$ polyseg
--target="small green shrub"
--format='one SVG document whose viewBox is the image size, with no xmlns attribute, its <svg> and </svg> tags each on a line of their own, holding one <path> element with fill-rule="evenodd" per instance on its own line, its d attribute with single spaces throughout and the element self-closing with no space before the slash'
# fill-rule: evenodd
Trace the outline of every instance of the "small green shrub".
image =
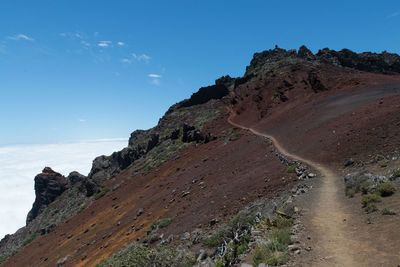
<svg viewBox="0 0 400 267">
<path fill-rule="evenodd" d="M 244 244 L 237 247 L 237 254 L 240 255 L 244 253 L 248 250 L 249 246 L 248 248 L 248 244 Z"/>
<path fill-rule="evenodd" d="M 235 133 L 229 137 L 229 141 L 235 141 L 241 138 L 243 134 L 241 133 Z"/>
<path fill-rule="evenodd" d="M 110 191 L 110 188 L 108 187 L 104 187 L 100 192 L 96 194 L 94 198 L 95 198 L 95 200 L 99 199 L 105 195 L 106 193 Z"/>
<path fill-rule="evenodd" d="M 235 217 L 228 222 L 228 226 L 235 228 L 244 226 L 245 225 L 253 225 L 256 218 L 257 217 L 253 215 L 249 215 L 242 213 L 241 213 Z"/>
<path fill-rule="evenodd" d="M 346 194 L 349 198 L 353 198 L 355 195 L 355 190 L 353 189 L 348 189 L 346 193 Z"/>
<path fill-rule="evenodd" d="M 396 212 L 390 210 L 386 208 L 383 208 L 381 212 L 383 216 L 384 215 L 396 215 Z"/>
<path fill-rule="evenodd" d="M 214 264 L 214 267 L 224 267 L 225 265 L 225 261 L 221 258 L 217 258 Z"/>
<path fill-rule="evenodd" d="M 205 239 L 202 240 L 202 243 L 206 246 L 211 248 L 216 247 L 223 243 L 223 242 L 227 235 L 228 234 L 226 230 L 222 230 L 218 232 Z"/>
<path fill-rule="evenodd" d="M 389 181 L 378 185 L 376 189 L 379 194 L 383 197 L 389 196 L 393 194 L 396 190 L 396 189 L 393 183 Z"/>
<path fill-rule="evenodd" d="M 386 159 L 382 159 L 384 160 L 380 160 L 378 163 L 381 168 L 384 168 L 388 166 L 389 161 Z"/>
<path fill-rule="evenodd" d="M 158 228 L 164 228 L 168 226 L 173 220 L 172 218 L 163 218 L 155 221 L 147 228 L 147 231 L 150 232 Z"/>
<path fill-rule="evenodd" d="M 372 203 L 376 203 L 381 202 L 381 197 L 379 195 L 375 194 L 367 194 L 362 197 L 361 203 L 363 208 L 367 207 L 368 204 Z"/>
<path fill-rule="evenodd" d="M 258 245 L 255 250 L 253 256 L 253 265 L 257 267 L 260 263 L 264 263 L 275 266 L 284 264 L 287 262 L 288 258 L 287 254 L 283 252 L 270 250 L 267 246 Z"/>
<path fill-rule="evenodd" d="M 147 243 L 152 244 L 160 240 L 161 239 L 160 235 L 156 234 L 151 235 L 147 236 L 142 240 L 143 243 Z"/>
<path fill-rule="evenodd" d="M 371 213 L 379 210 L 378 209 L 378 208 L 376 203 L 369 203 L 365 206 L 364 210 L 368 213 Z"/>
<path fill-rule="evenodd" d="M 296 163 L 295 163 L 291 165 L 287 168 L 286 172 L 287 170 L 287 173 L 294 173 L 296 172 L 296 168 L 298 168 L 298 164 Z"/>
<path fill-rule="evenodd" d="M 84 202 L 81 204 L 80 205 L 78 212 L 78 213 L 82 212 L 86 207 L 88 205 Z"/>
<path fill-rule="evenodd" d="M 360 190 L 362 194 L 367 194 L 369 191 L 370 187 L 372 184 L 373 183 L 369 180 L 365 180 L 367 181 L 362 182 L 360 186 Z"/>
</svg>

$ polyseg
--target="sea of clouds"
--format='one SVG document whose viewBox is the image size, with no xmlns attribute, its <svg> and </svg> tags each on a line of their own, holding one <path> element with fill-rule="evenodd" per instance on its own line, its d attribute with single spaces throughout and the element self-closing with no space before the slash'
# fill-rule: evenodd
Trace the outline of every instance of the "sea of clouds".
<svg viewBox="0 0 400 267">
<path fill-rule="evenodd" d="M 109 139 L 93 140 L 74 143 L 26 145 L 0 146 L 0 240 L 4 235 L 13 233 L 21 227 L 25 225 L 26 215 L 31 208 L 35 198 L 34 187 L 34 177 L 46 167 L 50 167 L 55 171 L 67 176 L 71 171 L 77 171 L 85 175 L 89 173 L 94 158 L 101 155 L 108 155 L 123 148 L 127 145 L 127 139 L 117 138 L 119 139 Z"/>
</svg>

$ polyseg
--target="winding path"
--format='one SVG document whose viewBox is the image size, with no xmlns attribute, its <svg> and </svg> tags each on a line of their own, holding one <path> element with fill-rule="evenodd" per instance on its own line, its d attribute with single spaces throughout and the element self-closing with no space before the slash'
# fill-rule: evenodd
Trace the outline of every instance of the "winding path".
<svg viewBox="0 0 400 267">
<path fill-rule="evenodd" d="M 251 128 L 240 125 L 232 121 L 232 111 L 230 116 L 227 121 L 234 126 L 251 132 L 256 135 L 269 138 L 280 153 L 294 160 L 300 161 L 310 166 L 319 172 L 323 178 L 314 198 L 313 203 L 308 209 L 308 217 L 306 221 L 311 224 L 306 227 L 311 230 L 310 235 L 314 244 L 313 249 L 313 253 L 316 257 L 306 266 L 365 266 L 362 262 L 356 262 L 354 255 L 361 245 L 352 238 L 354 235 L 346 223 L 351 215 L 348 211 L 344 202 L 340 182 L 341 180 L 334 172 L 322 165 L 288 152 L 274 137 Z"/>
</svg>

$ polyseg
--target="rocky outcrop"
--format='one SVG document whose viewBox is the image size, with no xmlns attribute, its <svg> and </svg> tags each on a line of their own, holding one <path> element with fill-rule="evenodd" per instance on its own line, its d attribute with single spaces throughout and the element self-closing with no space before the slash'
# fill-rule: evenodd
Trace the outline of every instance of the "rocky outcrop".
<svg viewBox="0 0 400 267">
<path fill-rule="evenodd" d="M 202 133 L 197 129 L 193 126 L 190 126 L 184 123 L 183 128 L 182 142 L 188 143 L 193 142 L 199 142 L 204 141 L 204 137 Z"/>
<path fill-rule="evenodd" d="M 111 156 L 106 156 L 102 155 L 94 159 L 91 170 L 88 176 L 90 180 L 99 185 L 100 185 L 106 180 L 116 175 L 146 153 L 146 150 L 140 147 L 138 148 L 127 147 L 122 150 L 118 152 L 114 152 Z"/>
<path fill-rule="evenodd" d="M 229 76 L 225 76 L 215 81 L 215 85 L 200 88 L 199 90 L 190 97 L 190 99 L 183 101 L 180 105 L 180 107 L 188 107 L 205 103 L 212 99 L 220 99 L 225 96 L 229 94 L 229 87 L 233 84 L 235 79 L 234 79 Z"/>
<path fill-rule="evenodd" d="M 76 183 L 84 181 L 87 177 L 79 173 L 79 172 L 74 171 L 70 173 L 67 178 L 71 186 L 75 185 Z"/>
<path fill-rule="evenodd" d="M 336 51 L 326 48 L 319 51 L 316 55 L 317 59 L 322 62 L 338 66 L 347 67 L 369 72 L 389 74 L 400 74 L 400 56 L 393 53 L 389 53 L 385 51 L 379 54 L 375 53 L 367 52 L 361 53 L 359 54 L 347 49 L 343 49 L 340 51 Z"/>
<path fill-rule="evenodd" d="M 247 77 L 250 75 L 256 75 L 261 73 L 265 73 L 265 70 L 276 66 L 276 64 L 298 63 L 302 61 L 308 61 L 317 64 L 323 63 L 341 67 L 346 67 L 368 72 L 388 74 L 400 74 L 400 56 L 396 54 L 387 52 L 377 53 L 366 52 L 362 53 L 356 53 L 348 49 L 343 49 L 339 51 L 331 50 L 327 48 L 318 51 L 315 55 L 306 47 L 301 45 L 297 53 L 295 49 L 288 50 L 282 49 L 277 46 L 273 49 L 264 51 L 260 53 L 255 53 L 250 64 L 246 69 L 246 74 L 242 79 Z"/>
<path fill-rule="evenodd" d="M 67 178 L 56 172 L 47 166 L 42 172 L 35 177 L 35 190 L 36 198 L 31 210 L 28 214 L 27 219 L 27 224 L 39 215 L 42 211 L 68 188 L 68 182 Z"/>
</svg>

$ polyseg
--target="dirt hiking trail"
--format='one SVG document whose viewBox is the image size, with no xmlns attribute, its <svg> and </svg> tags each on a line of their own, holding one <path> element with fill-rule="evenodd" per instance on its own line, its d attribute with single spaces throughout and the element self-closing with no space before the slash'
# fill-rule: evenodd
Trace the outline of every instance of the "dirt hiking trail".
<svg viewBox="0 0 400 267">
<path fill-rule="evenodd" d="M 290 153 L 272 136 L 233 122 L 232 115 L 227 119 L 229 123 L 234 126 L 249 131 L 258 136 L 269 138 L 280 153 L 287 157 L 304 163 L 319 172 L 320 175 L 318 187 L 309 194 L 311 199 L 307 206 L 302 207 L 303 211 L 303 215 L 302 222 L 306 228 L 305 238 L 312 244 L 312 253 L 301 255 L 302 259 L 298 266 L 390 266 L 382 262 L 383 252 L 372 248 L 367 243 L 356 240 L 358 225 L 364 224 L 360 218 L 355 218 L 350 211 L 351 210 L 344 196 L 343 189 L 342 179 L 331 170 L 320 164 Z"/>
</svg>

